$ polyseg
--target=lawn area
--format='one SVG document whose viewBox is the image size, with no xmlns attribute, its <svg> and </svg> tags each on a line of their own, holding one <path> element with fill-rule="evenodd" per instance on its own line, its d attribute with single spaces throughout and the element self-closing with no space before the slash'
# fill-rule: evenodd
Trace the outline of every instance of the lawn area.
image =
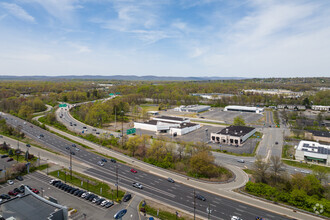
<svg viewBox="0 0 330 220">
<path fill-rule="evenodd" d="M 253 174 L 253 170 L 248 169 L 244 169 L 242 170 L 248 174 Z"/>
<path fill-rule="evenodd" d="M 173 213 L 166 211 L 162 209 L 157 209 L 147 204 L 143 207 L 142 205 L 143 203 L 142 201 L 139 205 L 140 208 L 144 208 L 147 214 L 158 218 L 160 219 L 173 220 L 182 220 L 186 219 L 182 217 L 177 217 L 174 211 L 174 213 Z M 157 214 L 157 210 L 159 210 L 158 217 Z"/>
<path fill-rule="evenodd" d="M 312 169 L 312 170 L 319 167 L 323 167 L 328 171 L 326 172 L 330 172 L 330 167 L 320 166 L 314 164 L 310 164 L 302 163 L 296 161 L 286 160 L 282 159 L 282 162 L 288 165 L 297 167 L 302 168 Z"/>
<path fill-rule="evenodd" d="M 159 110 L 159 106 L 158 105 L 156 106 L 144 105 L 140 105 L 140 107 L 146 111 L 158 111 Z"/>
<path fill-rule="evenodd" d="M 73 171 L 72 174 L 72 180 L 70 177 L 70 171 L 66 169 L 61 169 L 63 170 L 54 171 L 49 173 L 49 175 L 53 176 L 56 178 L 61 179 L 61 180 L 76 186 L 87 190 L 110 200 L 116 200 L 117 202 L 121 200 L 125 193 L 124 191 L 118 190 L 118 199 L 117 196 L 117 192 L 115 186 L 112 190 L 109 185 L 103 182 L 87 176 Z"/>
</svg>

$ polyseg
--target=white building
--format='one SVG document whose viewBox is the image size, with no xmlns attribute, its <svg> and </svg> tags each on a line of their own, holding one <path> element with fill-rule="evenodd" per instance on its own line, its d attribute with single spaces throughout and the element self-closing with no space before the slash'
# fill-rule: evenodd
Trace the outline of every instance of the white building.
<svg viewBox="0 0 330 220">
<path fill-rule="evenodd" d="M 317 142 L 309 141 L 305 141 L 303 140 L 299 142 L 299 144 L 294 148 L 296 149 L 295 156 L 296 160 L 313 162 L 320 163 L 324 164 L 328 166 L 330 165 L 330 145 L 324 145 Z"/>
<path fill-rule="evenodd" d="M 242 90 L 246 93 L 259 94 L 278 95 L 281 95 L 287 98 L 297 98 L 303 95 L 303 93 L 301 92 L 294 92 L 290 90 L 278 89 L 271 89 L 267 90 L 263 89 L 258 90 L 254 89 L 249 89 L 251 90 Z"/>
<path fill-rule="evenodd" d="M 299 110 L 306 110 L 306 106 L 302 105 L 293 105 L 285 104 L 281 104 L 276 107 L 279 109 L 285 109 L 298 111 Z"/>
<path fill-rule="evenodd" d="M 217 93 L 194 93 L 190 95 L 194 96 L 198 96 L 204 99 L 214 100 L 219 99 L 221 99 L 223 97 L 229 97 L 234 96 L 233 94 L 229 94 Z"/>
<path fill-rule="evenodd" d="M 158 116 L 160 117 L 151 118 L 153 119 L 145 122 L 134 122 L 134 128 L 151 131 L 153 131 L 157 133 L 168 133 L 175 136 L 176 135 L 183 135 L 198 129 L 200 128 L 200 124 L 190 123 L 190 119 L 177 117 L 163 116 Z"/>
<path fill-rule="evenodd" d="M 330 106 L 326 106 L 316 105 L 312 105 L 311 109 L 312 107 L 312 110 L 321 111 L 330 111 Z"/>
<path fill-rule="evenodd" d="M 229 126 L 216 133 L 211 133 L 211 141 L 214 143 L 224 144 L 241 146 L 246 140 L 256 132 L 256 129 L 252 127 L 242 126 Z"/>
<path fill-rule="evenodd" d="M 174 108 L 174 111 L 185 112 L 193 112 L 197 113 L 209 110 L 212 107 L 205 105 L 190 105 L 186 106 L 182 105 L 179 107 Z"/>
<path fill-rule="evenodd" d="M 224 111 L 236 111 L 245 112 L 262 113 L 264 110 L 264 108 L 255 107 L 241 106 L 232 105 L 230 106 L 226 106 L 224 109 Z"/>
</svg>

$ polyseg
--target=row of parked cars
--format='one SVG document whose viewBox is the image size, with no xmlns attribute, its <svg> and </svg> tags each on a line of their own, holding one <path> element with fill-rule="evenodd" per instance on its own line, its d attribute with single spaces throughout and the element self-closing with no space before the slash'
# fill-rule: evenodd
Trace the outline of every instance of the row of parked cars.
<svg viewBox="0 0 330 220">
<path fill-rule="evenodd" d="M 56 187 L 65 191 L 66 192 L 76 196 L 92 202 L 103 207 L 108 208 L 114 205 L 114 203 L 110 201 L 96 195 L 90 192 L 77 188 L 71 186 L 67 184 L 62 182 L 59 180 L 54 180 L 54 179 L 50 181 L 50 184 L 55 186 Z"/>
<path fill-rule="evenodd" d="M 11 196 L 17 196 L 21 195 L 25 193 L 25 189 L 24 185 L 22 185 L 18 188 L 14 188 L 14 189 L 9 191 L 8 194 L 1 194 L 0 197 L 0 204 L 3 200 L 7 200 L 11 199 Z M 31 188 L 30 186 L 26 185 L 26 187 L 27 187 L 34 193 L 39 194 L 39 190 L 35 188 Z"/>
</svg>

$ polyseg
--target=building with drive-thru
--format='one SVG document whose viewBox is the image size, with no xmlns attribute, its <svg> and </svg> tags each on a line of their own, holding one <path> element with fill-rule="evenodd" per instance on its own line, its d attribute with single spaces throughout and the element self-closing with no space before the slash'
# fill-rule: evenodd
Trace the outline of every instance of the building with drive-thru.
<svg viewBox="0 0 330 220">
<path fill-rule="evenodd" d="M 155 117 L 150 120 L 143 122 L 134 122 L 134 128 L 139 129 L 151 131 L 153 131 L 156 133 L 168 133 L 174 136 L 179 135 L 183 135 L 198 129 L 200 128 L 200 124 L 191 123 L 189 118 L 185 118 L 166 116 L 158 116 L 160 117 Z"/>
<path fill-rule="evenodd" d="M 211 133 L 210 137 L 212 142 L 215 143 L 233 145 L 242 146 L 246 140 L 256 132 L 256 129 L 252 127 L 242 126 L 229 126 L 216 133 Z"/>
<path fill-rule="evenodd" d="M 324 164 L 328 166 L 330 165 L 330 145 L 321 144 L 317 142 L 311 141 L 307 141 L 303 140 L 299 142 L 299 143 L 295 148 L 296 152 L 295 153 L 295 158 L 296 160 L 305 161 L 311 162 Z"/>
</svg>

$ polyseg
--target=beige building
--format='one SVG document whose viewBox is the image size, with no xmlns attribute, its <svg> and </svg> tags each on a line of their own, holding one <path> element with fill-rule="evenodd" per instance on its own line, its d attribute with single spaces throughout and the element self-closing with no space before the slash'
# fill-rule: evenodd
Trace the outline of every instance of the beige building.
<svg viewBox="0 0 330 220">
<path fill-rule="evenodd" d="M 211 141 L 214 143 L 224 144 L 242 146 L 245 141 L 256 132 L 256 129 L 252 127 L 240 126 L 229 126 L 216 133 L 211 133 Z"/>
<path fill-rule="evenodd" d="M 305 132 L 305 136 L 306 138 L 314 140 L 318 142 L 325 142 L 330 143 L 330 131 L 318 131 L 310 130 Z"/>
</svg>

